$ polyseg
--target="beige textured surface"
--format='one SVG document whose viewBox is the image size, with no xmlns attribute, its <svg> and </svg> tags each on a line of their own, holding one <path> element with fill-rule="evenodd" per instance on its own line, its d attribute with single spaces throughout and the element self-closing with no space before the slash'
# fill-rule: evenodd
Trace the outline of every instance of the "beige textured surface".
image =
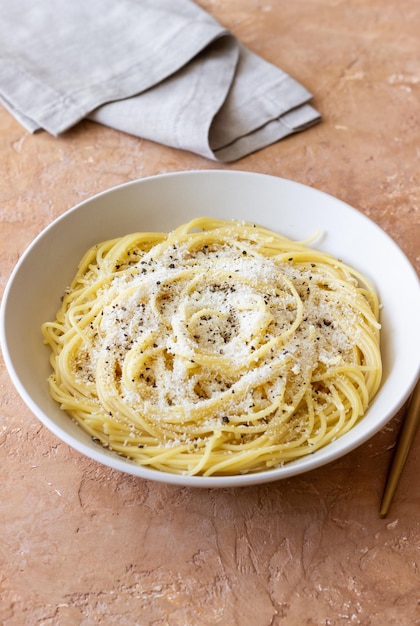
<svg viewBox="0 0 420 626">
<path fill-rule="evenodd" d="M 353 625 L 376 626 L 420 624 L 420 434 L 416 438 L 388 518 L 379 519 L 379 503 L 401 414 L 366 445 L 327 467 L 285 482 L 233 491 L 188 490 L 142 481 L 95 464 L 61 443 L 36 421 L 20 400 L 1 363 L 0 472 L 0 623 L 4 626 L 106 625 L 201 626 Z M 417 0 L 298 0 L 292 3 L 249 0 L 200 0 L 200 4 L 212 13 L 252 49 L 289 72 L 315 93 L 314 104 L 325 116 L 322 124 L 237 162 L 228 168 L 256 171 L 287 177 L 336 195 L 370 216 L 397 241 L 419 272 L 420 196 L 419 169 L 420 127 L 420 9 Z M 26 133 L 5 110 L 0 109 L 0 220 L 0 291 L 21 253 L 43 227 L 74 204 L 105 188 L 136 178 L 170 171 L 220 167 L 206 160 L 147 142 L 86 122 L 59 139 Z"/>
</svg>

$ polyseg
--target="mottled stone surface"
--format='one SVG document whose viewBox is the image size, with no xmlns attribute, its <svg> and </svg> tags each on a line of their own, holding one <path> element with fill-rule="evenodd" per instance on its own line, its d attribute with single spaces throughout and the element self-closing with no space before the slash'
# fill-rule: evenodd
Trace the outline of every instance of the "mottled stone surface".
<svg viewBox="0 0 420 626">
<path fill-rule="evenodd" d="M 378 509 L 401 413 L 384 430 L 359 449 L 327 467 L 279 483 L 237 490 L 192 490 L 143 481 L 95 464 L 60 442 L 35 419 L 17 395 L 1 361 L 0 468 L 0 622 L 3 626 L 108 625 L 196 626 L 361 625 L 372 626 L 420 624 L 420 434 L 416 438 L 389 515 L 381 520 Z M 290 178 L 338 196 L 371 217 L 397 241 L 419 272 L 420 198 L 419 169 L 420 125 L 420 8 L 417 0 L 303 0 L 288 2 L 245 0 L 199 0 L 201 4 L 253 50 L 290 73 L 315 93 L 314 105 L 323 113 L 324 123 L 230 165 L 229 169 L 251 170 Z M 45 134 L 28 135 L 6 111 L 0 108 L 0 291 L 17 260 L 30 241 L 54 218 L 88 196 L 116 184 L 157 173 L 221 167 L 215 163 L 86 122 L 57 140 Z"/>
</svg>

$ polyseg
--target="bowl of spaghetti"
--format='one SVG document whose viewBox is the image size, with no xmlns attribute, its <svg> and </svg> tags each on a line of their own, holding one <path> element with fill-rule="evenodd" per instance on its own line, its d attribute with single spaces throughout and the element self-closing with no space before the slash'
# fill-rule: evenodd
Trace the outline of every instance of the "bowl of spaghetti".
<svg viewBox="0 0 420 626">
<path fill-rule="evenodd" d="M 390 237 L 361 212 L 326 194 L 295 182 L 259 174 L 230 171 L 196 171 L 162 175 L 131 182 L 98 194 L 66 212 L 43 231 L 23 254 L 6 287 L 1 310 L 1 342 L 6 365 L 19 394 L 37 418 L 64 442 L 98 462 L 139 477 L 187 486 L 228 487 L 269 482 L 305 472 L 330 462 L 355 449 L 383 428 L 407 399 L 419 375 L 418 355 L 412 348 L 420 339 L 416 310 L 420 310 L 420 282 L 408 260 Z"/>
</svg>

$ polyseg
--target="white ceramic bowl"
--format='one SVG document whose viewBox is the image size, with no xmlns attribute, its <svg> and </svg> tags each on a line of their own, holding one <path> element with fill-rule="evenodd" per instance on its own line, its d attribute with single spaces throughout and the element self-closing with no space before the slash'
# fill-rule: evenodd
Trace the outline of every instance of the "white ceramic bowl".
<svg viewBox="0 0 420 626">
<path fill-rule="evenodd" d="M 128 183 L 104 192 L 78 205 L 57 219 L 36 238 L 19 261 L 6 287 L 1 310 L 1 342 L 6 365 L 17 390 L 31 411 L 60 439 L 89 457 L 108 466 L 140 477 L 188 486 L 221 487 L 241 486 L 272 481 L 302 473 L 337 459 L 369 439 L 387 423 L 407 399 L 419 375 L 420 323 L 420 289 L 418 277 L 405 256 L 391 238 L 363 214 L 331 196 L 300 184 L 279 178 L 253 173 L 229 171 L 194 171 L 156 176 Z M 49 349 L 42 344 L 41 323 L 54 317 L 64 290 L 74 275 L 78 261 L 92 244 L 136 231 L 149 230 L 167 231 L 196 216 L 254 221 L 296 239 L 306 239 L 319 230 L 323 233 L 314 246 L 334 255 L 362 271 L 373 283 L 379 293 L 383 308 L 381 313 L 384 372 L 381 388 L 365 416 L 351 431 L 317 452 L 279 468 L 255 474 L 226 477 L 177 476 L 138 466 L 95 444 L 51 399 L 47 383 L 49 372 Z"/>
</svg>

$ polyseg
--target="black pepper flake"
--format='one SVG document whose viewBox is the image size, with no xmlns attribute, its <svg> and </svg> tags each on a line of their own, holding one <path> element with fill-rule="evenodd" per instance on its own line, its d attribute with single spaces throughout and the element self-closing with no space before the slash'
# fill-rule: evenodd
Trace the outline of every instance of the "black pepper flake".
<svg viewBox="0 0 420 626">
<path fill-rule="evenodd" d="M 224 416 L 223 415 L 222 420 L 224 423 L 229 423 L 230 421 L 228 416 Z"/>
</svg>

